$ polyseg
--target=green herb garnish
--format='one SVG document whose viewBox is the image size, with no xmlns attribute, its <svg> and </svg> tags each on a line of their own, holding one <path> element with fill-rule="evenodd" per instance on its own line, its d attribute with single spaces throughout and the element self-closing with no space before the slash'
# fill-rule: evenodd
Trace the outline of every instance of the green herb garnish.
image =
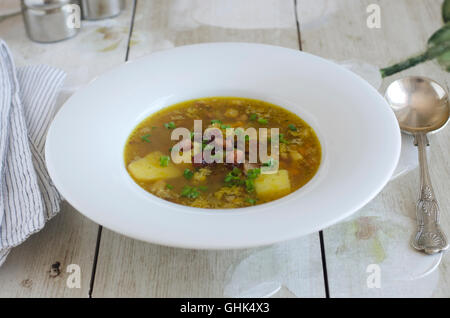
<svg viewBox="0 0 450 318">
<path fill-rule="evenodd" d="M 250 179 L 255 179 L 259 176 L 261 171 L 260 168 L 256 168 L 254 169 L 249 169 L 247 172 L 247 178 Z"/>
<path fill-rule="evenodd" d="M 246 191 L 249 193 L 254 192 L 255 188 L 255 185 L 254 180 L 259 176 L 261 171 L 260 170 L 259 168 L 254 168 L 256 169 L 251 169 L 247 171 L 247 180 L 246 178 L 245 183 Z"/>
<path fill-rule="evenodd" d="M 213 119 L 212 121 L 211 119 L 211 124 L 217 124 L 215 123 L 220 124 L 222 123 L 221 120 Z"/>
<path fill-rule="evenodd" d="M 185 178 L 189 180 L 190 179 L 193 177 L 194 173 L 194 172 L 187 168 L 185 169 L 183 174 Z"/>
<path fill-rule="evenodd" d="M 166 188 L 172 190 L 173 188 L 173 186 L 169 184 L 168 185 L 167 183 Z"/>
<path fill-rule="evenodd" d="M 258 118 L 258 123 L 264 125 L 268 124 L 268 120 L 264 118 Z"/>
<path fill-rule="evenodd" d="M 284 134 L 279 134 L 279 142 L 282 143 L 286 144 L 289 142 L 284 138 Z"/>
<path fill-rule="evenodd" d="M 222 129 L 223 129 L 232 128 L 230 127 L 232 126 L 223 124 L 219 127 Z"/>
<path fill-rule="evenodd" d="M 160 159 L 160 166 L 165 167 L 167 167 L 169 163 L 170 159 L 170 157 L 168 156 L 161 156 Z"/>
<path fill-rule="evenodd" d="M 295 125 L 291 124 L 289 124 L 288 127 L 291 131 L 297 131 L 297 129 Z"/>
<path fill-rule="evenodd" d="M 199 190 L 203 192 L 207 191 L 208 187 L 206 186 L 199 186 L 198 189 Z"/>
<path fill-rule="evenodd" d="M 185 186 L 184 186 L 181 192 L 181 196 L 193 199 L 197 198 L 200 194 L 196 188 L 195 187 Z"/>
<path fill-rule="evenodd" d="M 165 123 L 164 126 L 165 127 L 168 129 L 172 129 L 176 128 L 176 126 L 174 122 L 172 121 L 173 122 Z"/>
<path fill-rule="evenodd" d="M 276 160 L 272 158 L 268 158 L 270 159 L 266 162 L 262 164 L 262 166 L 267 167 L 272 167 L 276 165 Z"/>
<path fill-rule="evenodd" d="M 255 189 L 254 180 L 250 179 L 246 179 L 248 180 L 245 180 L 245 186 L 246 190 L 248 193 L 252 193 Z"/>
<path fill-rule="evenodd" d="M 141 139 L 142 141 L 150 143 L 151 142 L 148 138 L 152 135 L 151 134 L 147 134 L 142 136 L 141 135 Z"/>
<path fill-rule="evenodd" d="M 257 119 L 257 115 L 255 114 L 250 114 L 249 118 L 251 121 L 255 121 Z"/>
<path fill-rule="evenodd" d="M 256 200 L 251 198 L 247 198 L 246 201 L 247 202 L 251 204 L 251 205 L 255 205 L 257 201 Z"/>
<path fill-rule="evenodd" d="M 233 170 L 226 175 L 224 181 L 227 186 L 240 185 L 244 182 L 240 177 L 242 174 L 241 170 L 237 168 L 233 168 Z"/>
</svg>

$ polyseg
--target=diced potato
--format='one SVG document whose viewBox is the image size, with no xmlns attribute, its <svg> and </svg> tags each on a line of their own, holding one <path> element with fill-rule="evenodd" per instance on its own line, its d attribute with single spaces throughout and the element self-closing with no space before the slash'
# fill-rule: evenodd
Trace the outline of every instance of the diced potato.
<svg viewBox="0 0 450 318">
<path fill-rule="evenodd" d="M 211 170 L 207 168 L 202 168 L 200 169 L 194 173 L 193 178 L 194 183 L 200 183 L 206 181 L 206 177 L 210 175 L 211 174 Z"/>
<path fill-rule="evenodd" d="M 299 152 L 295 151 L 291 151 L 289 152 L 290 158 L 294 161 L 299 161 L 303 160 L 303 157 Z"/>
<path fill-rule="evenodd" d="M 287 170 L 280 170 L 275 174 L 262 174 L 256 178 L 255 183 L 255 189 L 257 194 L 259 198 L 264 200 L 269 199 L 275 199 L 290 193 L 291 186 Z"/>
<path fill-rule="evenodd" d="M 132 162 L 128 165 L 128 169 L 130 173 L 136 180 L 141 181 L 154 181 L 164 179 L 174 178 L 178 177 L 182 175 L 182 171 L 175 166 L 172 162 L 169 162 L 167 166 L 160 166 L 160 157 L 164 155 L 158 151 L 149 154 L 143 158 Z"/>
<path fill-rule="evenodd" d="M 225 116 L 229 118 L 234 118 L 238 116 L 239 115 L 239 111 L 233 108 L 228 108 L 225 112 Z"/>
</svg>

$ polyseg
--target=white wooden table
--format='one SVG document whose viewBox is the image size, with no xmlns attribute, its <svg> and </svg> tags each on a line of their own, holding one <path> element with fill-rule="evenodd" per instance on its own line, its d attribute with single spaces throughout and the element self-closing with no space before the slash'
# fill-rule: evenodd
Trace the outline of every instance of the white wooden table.
<svg viewBox="0 0 450 318">
<path fill-rule="evenodd" d="M 440 256 L 423 256 L 410 248 L 408 242 L 414 227 L 415 203 L 418 186 L 418 173 L 416 169 L 390 182 L 374 200 L 350 218 L 321 232 L 270 247 L 229 251 L 201 251 L 170 248 L 139 242 L 102 228 L 86 218 L 66 204 L 60 214 L 48 223 L 45 229 L 14 249 L 0 270 L 0 297 L 221 297 L 225 296 L 328 297 L 405 296 L 450 297 L 450 257 L 445 253 L 439 266 Z M 0 36 L 9 44 L 18 65 L 44 63 L 60 67 L 69 73 L 60 102 L 79 87 L 112 67 L 155 51 L 192 43 L 228 41 L 264 43 L 298 49 L 338 61 L 357 59 L 380 67 L 386 66 L 422 51 L 429 36 L 442 25 L 440 0 L 208 0 L 127 0 L 127 9 L 117 18 L 95 22 L 83 22 L 82 31 L 74 39 L 54 44 L 36 44 L 26 38 L 21 15 L 0 21 Z M 431 175 L 443 213 L 442 220 L 444 229 L 450 234 L 450 166 L 449 162 L 450 128 L 431 138 Z M 450 76 L 432 61 L 384 79 L 381 90 L 394 79 L 409 74 L 429 76 L 449 87 Z M 366 8 L 374 2 L 381 10 L 381 28 L 368 28 Z M 80 289 L 66 284 L 70 274 L 65 271 L 70 264 L 78 264 L 81 270 Z M 372 273 L 380 268 L 381 288 L 370 284 Z M 0 9 L 14 6 L 15 0 L 8 0 L 0 2 Z"/>
</svg>

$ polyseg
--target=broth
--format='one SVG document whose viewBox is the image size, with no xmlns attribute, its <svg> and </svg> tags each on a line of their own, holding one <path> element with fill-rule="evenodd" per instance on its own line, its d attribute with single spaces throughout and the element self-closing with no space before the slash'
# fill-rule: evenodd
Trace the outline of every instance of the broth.
<svg viewBox="0 0 450 318">
<path fill-rule="evenodd" d="M 124 152 L 124 159 L 128 172 L 138 185 L 147 191 L 163 199 L 183 205 L 202 208 L 237 208 L 256 205 L 275 200 L 295 191 L 305 185 L 317 173 L 321 160 L 321 146 L 315 133 L 309 125 L 295 114 L 280 107 L 263 101 L 245 98 L 229 97 L 209 97 L 182 102 L 165 108 L 153 114 L 138 124 L 127 140 Z M 217 145 L 216 140 L 204 140 L 200 137 L 201 143 L 195 142 L 194 120 L 202 120 L 203 128 L 217 128 L 225 136 L 227 128 L 244 129 L 251 128 L 279 128 L 279 156 L 277 160 L 270 157 L 265 163 L 259 158 L 257 162 L 249 163 L 248 146 L 251 138 L 245 137 L 246 152 L 235 149 L 227 152 L 224 145 L 224 159 L 229 158 L 234 162 L 222 163 L 207 163 L 200 153 L 212 142 Z M 178 127 L 186 127 L 191 133 L 192 139 L 187 141 L 187 148 L 193 149 L 189 158 L 201 157 L 199 162 L 174 163 L 171 156 L 173 148 L 180 140 L 171 140 L 171 133 Z M 264 168 L 275 164 L 279 165 L 276 173 L 268 174 L 261 173 Z"/>
</svg>

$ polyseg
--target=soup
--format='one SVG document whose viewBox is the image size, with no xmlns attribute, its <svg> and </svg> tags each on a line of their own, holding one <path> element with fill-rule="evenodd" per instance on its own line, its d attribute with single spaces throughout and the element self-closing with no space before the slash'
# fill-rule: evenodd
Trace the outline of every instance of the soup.
<svg viewBox="0 0 450 318">
<path fill-rule="evenodd" d="M 321 149 L 319 141 L 313 129 L 304 121 L 296 115 L 278 106 L 259 100 L 231 97 L 212 97 L 187 101 L 165 108 L 153 114 L 140 123 L 133 131 L 127 140 L 124 152 L 125 165 L 129 174 L 140 187 L 161 198 L 172 202 L 192 207 L 217 209 L 222 208 L 238 208 L 256 205 L 278 199 L 304 186 L 316 173 L 321 161 Z M 174 137 L 174 132 L 185 132 L 182 139 Z M 202 128 L 198 129 L 198 120 L 201 120 Z M 210 136 L 207 131 L 216 133 Z M 268 145 L 264 153 L 264 144 Z M 257 133 L 251 134 L 252 128 Z"/>
</svg>

